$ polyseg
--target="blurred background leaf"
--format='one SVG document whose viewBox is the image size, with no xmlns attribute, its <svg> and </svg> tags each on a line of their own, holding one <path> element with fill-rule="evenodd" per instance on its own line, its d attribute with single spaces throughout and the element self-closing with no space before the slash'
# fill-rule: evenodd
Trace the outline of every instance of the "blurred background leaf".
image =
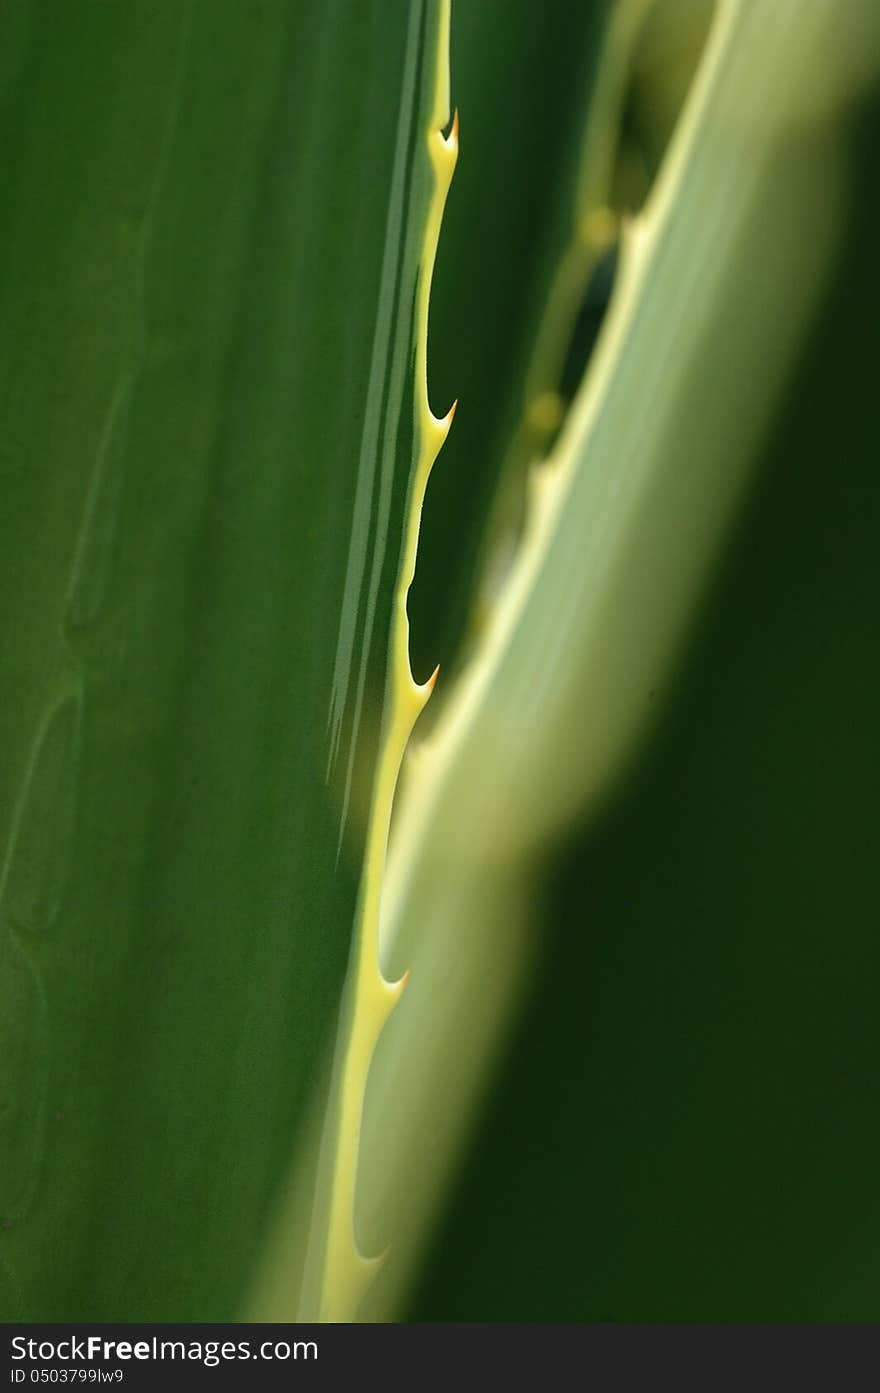
<svg viewBox="0 0 880 1393">
<path fill-rule="evenodd" d="M 877 1320 L 880 1284 L 880 1219 L 874 1178 L 880 1141 L 880 894 L 876 871 L 876 805 L 880 771 L 880 666 L 875 635 L 880 596 L 877 376 L 880 275 L 873 247 L 880 206 L 871 172 L 880 129 L 880 103 L 871 99 L 851 114 L 850 230 L 760 462 L 756 487 L 704 603 L 674 687 L 641 758 L 598 822 L 575 834 L 546 872 L 540 920 L 541 963 L 422 1279 L 410 1316 L 430 1320 Z"/>
</svg>

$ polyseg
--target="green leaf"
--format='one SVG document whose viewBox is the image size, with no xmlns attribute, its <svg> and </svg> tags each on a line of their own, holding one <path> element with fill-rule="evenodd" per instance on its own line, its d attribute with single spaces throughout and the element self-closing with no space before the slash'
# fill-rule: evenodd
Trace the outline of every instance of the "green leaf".
<svg viewBox="0 0 880 1393">
<path fill-rule="evenodd" d="M 62 5 L 36 0 L 3 7 L 0 401 L 0 667 L 5 682 L 0 716 L 2 890 L 0 894 L 0 1276 L 4 1316 L 49 1319 L 226 1319 L 238 1311 L 298 1138 L 334 1019 L 351 939 L 378 747 L 386 656 L 400 589 L 416 457 L 425 455 L 416 413 L 418 294 L 434 178 L 424 136 L 434 108 L 446 10 L 440 2 L 158 0 Z"/>
</svg>

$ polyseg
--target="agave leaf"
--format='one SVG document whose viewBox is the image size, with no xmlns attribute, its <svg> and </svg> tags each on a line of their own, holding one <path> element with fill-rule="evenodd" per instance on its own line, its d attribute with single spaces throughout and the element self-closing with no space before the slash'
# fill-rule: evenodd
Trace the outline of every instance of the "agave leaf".
<svg viewBox="0 0 880 1393">
<path fill-rule="evenodd" d="M 614 75 L 599 115 L 604 118 L 620 80 L 620 24 L 611 27 L 616 43 L 607 43 L 604 7 L 575 7 L 558 0 L 536 9 L 530 0 L 488 0 L 478 5 L 453 6 L 450 55 L 456 107 L 466 106 L 466 138 L 444 218 L 431 303 L 429 360 L 432 389 L 441 401 L 466 390 L 439 468 L 431 474 L 411 602 L 413 667 L 427 675 L 439 655 L 444 663 L 457 660 L 458 640 L 469 602 L 467 591 L 486 516 L 489 490 L 499 464 L 498 444 L 521 412 L 525 375 L 544 301 L 577 216 L 577 187 L 583 162 L 584 114 L 600 60 L 611 57 Z M 250 1318 L 283 1320 L 320 1311 L 329 1193 L 339 1167 L 351 1169 L 351 1157 L 341 1156 L 334 1132 L 341 1081 L 338 1062 L 336 1079 L 321 1087 L 312 1143 L 296 1155 L 284 1209 L 273 1229 L 266 1259 L 246 1309 Z M 350 1315 L 380 1265 L 362 1258 L 385 1249 L 388 1236 L 346 1216 L 338 1262 L 351 1290 L 336 1289 L 334 1314 Z M 628 28 L 645 0 L 626 1 Z M 338 1048 L 343 1051 L 351 1026 L 342 1026 Z M 303 1284 L 304 1256 L 310 1248 L 312 1258 Z M 590 125 L 599 134 L 605 122 L 596 115 Z M 492 250 L 487 259 L 477 253 L 484 245 Z"/>
<path fill-rule="evenodd" d="M 0 865 L 0 1188 L 2 1314 L 43 1319 L 223 1319 L 237 1311 L 301 1123 L 338 1000 L 352 933 L 378 747 L 381 701 L 368 674 L 384 671 L 404 552 L 412 552 L 414 464 L 425 457 L 415 418 L 417 310 L 433 176 L 422 138 L 432 111 L 446 8 L 437 0 L 212 1 L 132 0 L 126 5 L 15 3 L 2 7 L 1 141 L 4 172 L 0 234 L 0 459 L 4 500 L 0 554 Z"/>
</svg>

